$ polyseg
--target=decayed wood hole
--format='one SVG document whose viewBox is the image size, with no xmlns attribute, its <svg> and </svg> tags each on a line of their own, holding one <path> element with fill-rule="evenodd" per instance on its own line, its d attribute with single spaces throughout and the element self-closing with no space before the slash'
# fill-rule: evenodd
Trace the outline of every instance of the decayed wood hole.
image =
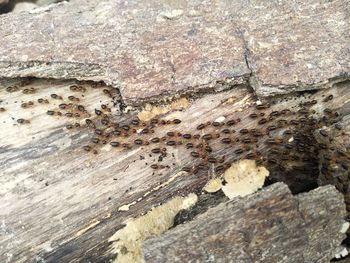
<svg viewBox="0 0 350 263">
<path fill-rule="evenodd" d="M 192 103 L 183 107 L 161 111 L 161 115 L 153 117 L 149 120 L 137 118 L 138 111 L 123 113 L 115 106 L 119 96 L 116 90 L 101 83 L 45 80 L 32 79 L 7 84 L 1 89 L 0 138 L 1 194 L 3 201 L 0 207 L 6 217 L 6 224 L 16 231 L 16 240 L 9 236 L 6 240 L 8 254 L 19 262 L 38 254 L 49 261 L 54 258 L 69 259 L 76 257 L 94 257 L 81 251 L 62 252 L 78 240 L 90 239 L 87 250 L 100 249 L 101 237 L 93 236 L 94 231 L 101 231 L 110 236 L 128 215 L 136 216 L 149 210 L 153 206 L 174 196 L 200 192 L 208 180 L 219 176 L 236 161 L 243 159 L 251 159 L 266 167 L 271 173 L 265 184 L 281 181 L 286 182 L 294 193 L 310 190 L 323 183 L 332 182 L 344 194 L 349 208 L 348 187 L 349 150 L 337 140 L 345 132 L 338 122 L 342 120 L 341 108 L 349 102 L 346 86 L 337 88 L 276 98 L 260 103 L 246 87 L 215 94 L 210 94 L 197 99 L 187 98 L 181 99 Z M 67 245 L 59 250 L 51 249 L 60 243 Z M 48 231 L 51 241 L 42 240 Z M 24 243 L 30 236 L 31 244 Z M 86 232 L 80 230 L 92 225 Z M 108 227 L 102 223 L 109 221 Z M 335 169 L 338 176 L 334 178 Z"/>
</svg>

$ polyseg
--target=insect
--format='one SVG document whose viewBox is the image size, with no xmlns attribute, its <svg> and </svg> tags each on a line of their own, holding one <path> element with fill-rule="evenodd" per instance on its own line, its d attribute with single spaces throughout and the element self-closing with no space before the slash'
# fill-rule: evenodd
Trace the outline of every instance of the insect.
<svg viewBox="0 0 350 263">
<path fill-rule="evenodd" d="M 192 148 L 194 147 L 193 143 L 187 143 L 186 146 L 187 149 Z"/>
<path fill-rule="evenodd" d="M 235 150 L 234 153 L 237 154 L 242 154 L 244 152 L 242 148 L 239 148 Z"/>
<path fill-rule="evenodd" d="M 66 109 L 67 108 L 67 104 L 63 103 L 61 104 L 59 104 L 59 108 L 62 109 Z"/>
<path fill-rule="evenodd" d="M 198 158 L 200 156 L 198 152 L 192 151 L 191 153 L 191 157 L 192 156 L 196 158 Z"/>
<path fill-rule="evenodd" d="M 327 102 L 333 99 L 334 96 L 332 94 L 328 96 L 322 101 Z"/>
<path fill-rule="evenodd" d="M 162 152 L 161 151 L 161 149 L 159 148 L 155 148 L 150 151 L 155 154 Z"/>
<path fill-rule="evenodd" d="M 171 140 L 166 143 L 166 144 L 170 146 L 172 146 L 176 145 L 176 142 Z"/>
<path fill-rule="evenodd" d="M 156 164 L 152 164 L 150 167 L 153 169 L 158 169 L 160 167 Z"/>
<path fill-rule="evenodd" d="M 242 138 L 242 142 L 246 144 L 250 143 L 253 141 L 249 138 L 244 138 L 243 140 Z"/>
<path fill-rule="evenodd" d="M 258 123 L 260 125 L 267 123 L 267 119 L 265 118 L 263 118 L 259 120 Z"/>
<path fill-rule="evenodd" d="M 152 143 L 159 143 L 160 141 L 161 140 L 157 137 L 153 138 L 151 140 Z"/>
<path fill-rule="evenodd" d="M 171 132 L 167 132 L 167 136 L 172 137 L 176 136 L 175 135 L 175 133 L 170 131 Z"/>
<path fill-rule="evenodd" d="M 17 123 L 22 124 L 30 123 L 29 122 L 29 120 L 27 120 L 20 118 L 21 119 L 17 119 Z"/>
<path fill-rule="evenodd" d="M 92 142 L 96 144 L 99 143 L 100 139 L 96 137 L 93 137 L 91 140 Z"/>
<path fill-rule="evenodd" d="M 208 160 L 209 163 L 216 163 L 217 162 L 216 158 L 212 157 L 209 157 Z"/>
<path fill-rule="evenodd" d="M 78 97 L 77 99 L 75 96 L 68 96 L 68 100 L 73 101 L 80 101 Z"/>
<path fill-rule="evenodd" d="M 92 146 L 86 145 L 82 147 L 84 148 L 83 149 L 88 152 L 91 151 L 92 148 L 90 147 Z"/>
<path fill-rule="evenodd" d="M 230 144 L 231 143 L 231 139 L 226 137 L 227 138 L 223 138 L 222 141 L 221 139 L 222 143 L 226 144 Z"/>
<path fill-rule="evenodd" d="M 135 141 L 134 139 L 134 143 L 137 145 L 142 145 L 143 143 L 144 142 L 140 139 L 136 139 Z"/>
<path fill-rule="evenodd" d="M 248 116 L 253 119 L 254 119 L 258 117 L 259 116 L 255 113 L 253 113 Z"/>
<path fill-rule="evenodd" d="M 205 146 L 205 148 L 204 148 L 206 152 L 212 152 L 212 148 L 209 146 Z"/>
<path fill-rule="evenodd" d="M 6 90 L 6 91 L 11 93 L 14 92 L 18 91 L 19 90 L 17 86 L 9 86 L 11 87 L 7 87 Z"/>
<path fill-rule="evenodd" d="M 93 110 L 95 111 L 95 114 L 99 116 L 100 115 L 102 115 L 102 111 L 101 111 L 97 109 Z"/>
<path fill-rule="evenodd" d="M 62 100 L 62 97 L 56 94 L 51 94 L 50 97 L 54 99 L 57 99 Z"/>
<path fill-rule="evenodd" d="M 126 131 L 130 130 L 130 126 L 126 125 L 122 125 L 121 128 Z"/>
<path fill-rule="evenodd" d="M 201 124 L 197 126 L 197 130 L 201 130 L 201 129 L 205 128 L 205 124 Z"/>
<path fill-rule="evenodd" d="M 210 134 L 206 134 L 201 137 L 205 140 L 210 140 L 214 137 Z"/>
<path fill-rule="evenodd" d="M 24 94 L 33 94 L 37 91 L 33 88 L 28 88 L 30 89 L 25 89 L 21 92 Z"/>
<path fill-rule="evenodd" d="M 186 139 L 190 139 L 192 137 L 191 134 L 183 134 L 182 137 Z"/>
<path fill-rule="evenodd" d="M 181 123 L 181 120 L 179 119 L 175 119 L 172 121 L 174 124 L 178 124 Z"/>
<path fill-rule="evenodd" d="M 241 129 L 239 132 L 239 133 L 244 134 L 250 133 L 249 132 L 249 130 L 247 129 Z"/>
<path fill-rule="evenodd" d="M 100 129 L 95 129 L 95 134 L 98 135 L 102 135 L 103 133 L 104 132 Z"/>
<path fill-rule="evenodd" d="M 117 147 L 121 144 L 120 143 L 116 141 L 112 141 L 111 143 L 110 141 L 110 145 L 113 147 Z"/>
<path fill-rule="evenodd" d="M 235 120 L 230 120 L 228 121 L 227 121 L 226 125 L 231 126 L 237 123 L 236 122 Z"/>
</svg>

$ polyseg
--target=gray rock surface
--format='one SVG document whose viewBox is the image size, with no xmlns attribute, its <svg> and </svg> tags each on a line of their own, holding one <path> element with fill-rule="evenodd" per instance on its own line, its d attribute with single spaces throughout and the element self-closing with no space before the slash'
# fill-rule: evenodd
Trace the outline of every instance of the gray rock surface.
<svg viewBox="0 0 350 263">
<path fill-rule="evenodd" d="M 41 8 L 25 13 L 0 15 L 0 77 L 9 77 L 32 76 L 46 78 L 102 80 L 119 88 L 123 97 L 126 102 L 138 103 L 145 99 L 156 98 L 161 95 L 170 95 L 207 90 L 219 90 L 246 83 L 248 79 L 259 95 L 266 96 L 278 93 L 329 86 L 335 81 L 339 81 L 349 77 L 350 66 L 349 43 L 349 4 L 347 0 L 333 1 L 264 1 L 260 0 L 210 1 L 103 1 L 90 0 L 86 1 L 75 0 Z"/>
<path fill-rule="evenodd" d="M 304 194 L 293 196 L 286 185 L 277 183 L 245 198 L 234 199 L 210 209 L 190 222 L 178 226 L 158 237 L 154 237 L 144 241 L 143 250 L 146 262 L 235 262 L 239 263 L 246 262 L 280 262 L 311 263 L 330 262 L 334 255 L 337 248 L 345 237 L 345 232 L 348 226 L 344 219 L 346 214 L 342 196 L 333 186 L 325 186 Z"/>
</svg>

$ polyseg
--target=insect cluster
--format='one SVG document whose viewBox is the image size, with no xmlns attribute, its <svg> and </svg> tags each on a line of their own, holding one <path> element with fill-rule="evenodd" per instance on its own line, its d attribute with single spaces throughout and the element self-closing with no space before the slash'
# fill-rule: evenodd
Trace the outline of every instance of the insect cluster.
<svg viewBox="0 0 350 263">
<path fill-rule="evenodd" d="M 336 149 L 332 144 L 332 138 L 326 128 L 330 127 L 333 132 L 340 131 L 341 127 L 337 123 L 341 117 L 339 113 L 327 107 L 333 100 L 333 94 L 319 96 L 317 100 L 313 96 L 305 97 L 292 107 L 288 108 L 281 108 L 273 104 L 263 103 L 247 107 L 242 114 L 238 115 L 234 112 L 225 116 L 224 121 L 206 120 L 187 131 L 180 119 L 154 118 L 146 122 L 136 118 L 119 121 L 113 113 L 113 108 L 106 103 L 92 109 L 88 109 L 83 96 L 91 89 L 99 89 L 103 95 L 112 103 L 118 94 L 113 88 L 108 87 L 101 83 L 95 83 L 87 85 L 78 83 L 69 87 L 70 92 L 66 94 L 52 93 L 49 97 L 33 99 L 22 103 L 21 106 L 24 110 L 39 105 L 58 105 L 46 111 L 48 116 L 63 118 L 67 121 L 64 127 L 68 130 L 81 129 L 87 129 L 90 133 L 89 143 L 81 147 L 83 151 L 93 154 L 98 154 L 101 148 L 108 146 L 118 151 L 142 147 L 150 154 L 157 157 L 155 162 L 148 164 L 152 170 L 160 170 L 170 168 L 162 161 L 176 148 L 187 153 L 191 164 L 182 168 L 183 171 L 194 174 L 201 172 L 219 175 L 234 162 L 243 159 L 254 159 L 258 165 L 267 166 L 272 173 L 269 181 L 281 181 L 281 174 L 286 174 L 282 180 L 291 185 L 295 184 L 295 192 L 301 191 L 302 187 L 311 187 L 319 175 L 319 156 L 321 152 L 327 152 L 328 161 L 336 161 L 347 170 L 348 153 Z M 25 94 L 35 94 L 35 88 L 20 88 L 13 86 L 7 88 L 6 92 L 21 92 Z M 17 123 L 26 125 L 30 121 L 19 117 Z M 316 114 L 315 107 L 321 104 L 324 112 Z M 320 141 L 315 135 L 315 131 L 319 131 L 319 135 L 324 139 Z M 348 184 L 343 182 L 342 190 L 347 191 Z M 323 172 L 327 172 L 329 165 L 324 165 Z M 5 108 L 0 109 L 3 113 Z"/>
</svg>

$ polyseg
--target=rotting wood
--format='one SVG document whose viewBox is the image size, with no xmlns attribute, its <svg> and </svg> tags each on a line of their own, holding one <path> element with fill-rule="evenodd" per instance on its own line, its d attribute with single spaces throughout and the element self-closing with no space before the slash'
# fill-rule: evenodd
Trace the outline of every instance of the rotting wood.
<svg viewBox="0 0 350 263">
<path fill-rule="evenodd" d="M 293 196 L 285 184 L 277 183 L 245 198 L 241 198 L 222 203 L 195 218 L 191 221 L 177 227 L 158 237 L 154 237 L 145 241 L 142 248 L 145 258 L 145 262 L 230 262 L 245 263 L 256 262 L 303 263 L 307 262 L 322 263 L 328 263 L 334 256 L 334 252 L 344 238 L 346 229 L 349 224 L 344 220 L 346 213 L 342 195 L 332 186 L 322 187 L 307 193 Z"/>
<path fill-rule="evenodd" d="M 25 262 L 39 260 L 50 262 L 77 262 L 82 261 L 103 262 L 116 256 L 108 252 L 110 245 L 107 240 L 122 226 L 126 218 L 135 217 L 148 211 L 154 206 L 164 202 L 175 196 L 201 192 L 202 188 L 212 174 L 202 170 L 195 174 L 193 165 L 199 164 L 197 159 L 190 157 L 190 151 L 183 146 L 161 146 L 167 148 L 167 157 L 160 163 L 171 168 L 153 170 L 150 165 L 158 162 L 151 152 L 152 147 L 147 145 L 135 146 L 129 150 L 113 149 L 108 144 L 95 147 L 99 154 L 87 153 L 82 149 L 83 145 L 90 144 L 94 133 L 84 125 L 87 115 L 70 122 L 70 117 L 50 116 L 46 114 L 48 110 L 59 111 L 60 104 L 69 102 L 68 97 L 74 95 L 91 115 L 91 119 L 96 123 L 95 108 L 101 109 L 101 104 L 109 105 L 113 114 L 113 120 L 127 125 L 132 118 L 136 118 L 136 111 L 125 114 L 113 107 L 113 99 L 102 89 L 110 89 L 102 84 L 96 88 L 91 87 L 93 83 L 76 83 L 87 89 L 84 93 L 74 92 L 69 88 L 75 81 L 34 80 L 27 83 L 16 92 L 7 92 L 6 88 L 17 85 L 13 83 L 1 88 L 1 106 L 6 110 L 0 113 L 2 128 L 0 132 L 1 151 L 0 155 L 1 181 L 1 201 L 0 208 L 2 236 L 0 240 L 1 253 L 0 258 L 2 262 Z M 204 135 L 211 130 L 214 134 L 217 126 L 210 126 L 198 131 L 197 127 L 202 123 L 219 121 L 225 117 L 224 122 L 240 118 L 240 122 L 231 128 L 236 130 L 232 138 L 246 136 L 238 131 L 243 129 L 266 128 L 275 122 L 261 126 L 256 123 L 264 117 L 258 119 L 247 117 L 254 112 L 263 112 L 267 115 L 275 111 L 280 111 L 287 107 L 294 111 L 300 110 L 299 103 L 314 100 L 319 101 L 309 109 L 315 109 L 321 116 L 326 107 L 338 110 L 346 109 L 349 103 L 348 82 L 331 89 L 284 98 L 272 98 L 268 109 L 256 111 L 254 95 L 244 88 L 208 95 L 191 100 L 191 105 L 186 109 L 167 113 L 159 118 L 167 120 L 181 119 L 181 123 L 157 127 L 152 137 L 162 137 L 169 131 Z M 268 154 L 272 148 L 279 148 L 279 144 L 265 144 L 266 136 L 259 141 L 257 149 L 266 160 L 272 159 L 288 168 L 286 172 L 280 171 L 274 162 L 264 162 L 272 175 L 269 183 L 276 181 L 285 181 L 295 193 L 317 187 L 318 170 L 311 173 L 308 160 L 294 161 L 290 166 L 284 163 L 280 156 L 272 157 Z M 223 144 L 219 138 L 211 141 L 213 157 L 219 158 L 225 155 L 227 164 L 242 157 L 235 152 L 246 144 Z M 342 129 L 338 130 L 329 122 L 329 127 L 335 134 L 349 132 L 347 111 L 344 111 Z M 79 129 L 66 130 L 65 124 L 78 122 L 82 125 Z M 131 142 L 137 137 L 150 140 L 150 135 L 131 135 L 124 140 Z M 271 137 L 276 139 L 285 128 L 280 128 L 270 132 Z M 29 101 L 35 102 L 33 106 L 22 108 L 20 104 Z M 178 173 L 186 166 L 191 167 L 192 173 Z M 41 97 L 49 100 L 49 104 L 42 104 L 37 101 Z M 16 123 L 19 118 L 30 120 L 28 124 Z M 323 102 L 324 98 L 332 94 L 333 98 L 331 102 Z M 293 130 L 303 131 L 303 125 L 297 125 Z M 290 120 L 299 114 L 279 118 Z M 52 93 L 63 99 L 51 98 Z M 31 88 L 35 88 L 35 93 L 29 95 Z M 316 166 L 318 158 L 310 162 Z M 319 144 L 312 138 L 311 143 Z M 119 209 L 130 204 L 127 209 Z"/>
</svg>

